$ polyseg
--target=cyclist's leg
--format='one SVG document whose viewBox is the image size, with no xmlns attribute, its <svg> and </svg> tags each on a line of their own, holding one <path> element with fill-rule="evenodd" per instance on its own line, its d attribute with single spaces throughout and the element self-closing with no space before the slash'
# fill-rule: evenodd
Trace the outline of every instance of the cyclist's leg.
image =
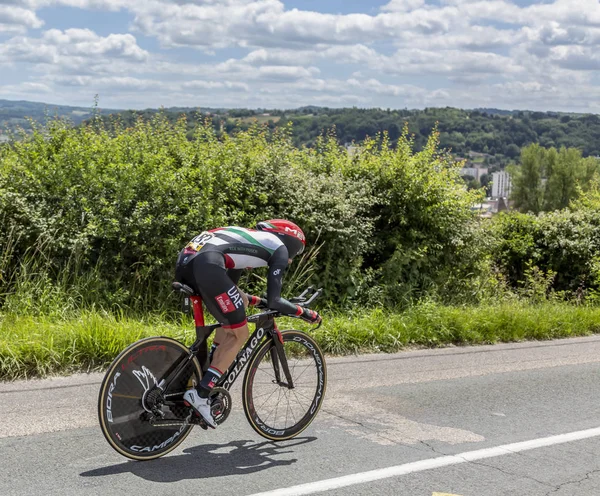
<svg viewBox="0 0 600 496">
<path fill-rule="evenodd" d="M 187 270 L 188 279 L 193 279 L 192 287 L 200 294 L 207 309 L 218 321 L 223 324 L 222 339 L 215 358 L 206 372 L 197 388 L 189 390 L 184 394 L 184 401 L 196 411 L 210 427 L 217 427 L 211 411 L 210 393 L 229 364 L 225 361 L 231 354 L 234 358 L 244 341 L 244 328 L 248 332 L 244 302 L 237 287 L 229 277 L 226 272 L 223 254 L 215 251 L 201 252 L 191 260 L 191 278 Z"/>
<path fill-rule="evenodd" d="M 224 373 L 235 358 L 239 350 L 243 346 L 249 335 L 249 329 L 247 323 L 242 326 L 234 328 L 223 327 L 218 347 L 214 353 L 212 362 L 211 363 L 211 368 L 218 370 L 221 374 Z"/>
<path fill-rule="evenodd" d="M 221 326 L 215 332 L 215 336 L 213 340 L 213 343 L 210 349 L 210 362 L 212 363 L 216 351 L 221 343 L 226 339 L 227 333 Z M 248 299 L 244 293 L 240 291 L 241 296 L 244 301 L 244 308 L 248 309 Z M 228 365 L 222 365 L 226 368 L 229 366 L 235 357 L 235 354 Z M 217 368 L 218 366 L 216 363 L 215 365 Z M 243 331 L 240 332 L 243 334 Z M 239 292 L 239 286 L 238 289 Z"/>
<path fill-rule="evenodd" d="M 204 377 L 198 390 L 201 397 L 207 397 L 211 389 L 233 360 L 248 336 L 248 330 L 244 300 L 237 287 L 227 274 L 225 268 L 223 255 L 218 252 L 200 253 L 193 262 L 193 271 L 195 286 L 199 291 L 208 310 L 223 325 L 216 338 L 219 345 L 208 370 Z"/>
<path fill-rule="evenodd" d="M 226 331 L 221 328 L 216 329 L 209 355 L 210 362 L 212 363 L 215 353 L 219 345 L 226 337 Z M 238 291 L 240 290 L 238 284 L 240 278 L 243 271 L 239 269 L 228 269 L 227 274 L 235 285 L 238 286 Z M 240 291 L 240 295 L 241 295 L 244 302 L 244 306 L 247 310 L 249 303 L 246 294 Z"/>
</svg>

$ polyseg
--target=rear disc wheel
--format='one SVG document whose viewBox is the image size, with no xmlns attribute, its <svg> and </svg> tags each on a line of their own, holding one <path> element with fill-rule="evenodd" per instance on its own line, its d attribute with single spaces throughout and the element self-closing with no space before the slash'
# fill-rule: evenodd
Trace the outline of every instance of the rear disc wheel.
<svg viewBox="0 0 600 496">
<path fill-rule="evenodd" d="M 111 446 L 122 455 L 135 460 L 150 460 L 164 455 L 179 446 L 188 435 L 192 427 L 188 421 L 190 410 L 183 405 L 182 397 L 186 390 L 199 384 L 202 373 L 196 358 L 189 360 L 184 370 L 164 394 L 160 387 L 164 376 L 175 363 L 189 356 L 189 350 L 176 340 L 164 337 L 154 337 L 140 340 L 127 348 L 114 360 L 105 376 L 100 389 L 98 408 L 99 421 L 103 434 Z M 155 420 L 159 420 L 155 426 L 151 423 Z"/>
</svg>

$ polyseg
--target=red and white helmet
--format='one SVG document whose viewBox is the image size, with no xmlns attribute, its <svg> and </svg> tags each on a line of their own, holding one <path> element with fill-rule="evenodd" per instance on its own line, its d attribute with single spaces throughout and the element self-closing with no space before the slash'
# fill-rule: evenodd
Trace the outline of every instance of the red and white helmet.
<svg viewBox="0 0 600 496">
<path fill-rule="evenodd" d="M 305 247 L 305 236 L 302 230 L 294 223 L 290 221 L 282 219 L 270 219 L 272 220 L 262 221 L 257 224 L 256 229 L 261 231 L 270 232 L 276 234 L 287 247 L 289 256 L 292 259 L 303 252 Z"/>
</svg>

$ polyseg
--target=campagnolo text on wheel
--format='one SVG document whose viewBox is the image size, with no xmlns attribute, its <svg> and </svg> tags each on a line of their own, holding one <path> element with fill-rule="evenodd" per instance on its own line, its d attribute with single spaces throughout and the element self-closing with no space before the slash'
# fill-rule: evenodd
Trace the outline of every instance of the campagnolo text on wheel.
<svg viewBox="0 0 600 496">
<path fill-rule="evenodd" d="M 101 430 L 112 447 L 126 457 L 137 460 L 155 459 L 175 449 L 196 424 L 204 429 L 215 428 L 226 420 L 233 406 L 229 389 L 244 370 L 242 401 L 247 420 L 256 432 L 268 439 L 276 441 L 291 439 L 308 427 L 318 412 L 323 401 L 326 387 L 326 364 L 319 346 L 308 334 L 295 330 L 279 330 L 275 321 L 278 316 L 297 317 L 320 326 L 321 316 L 309 307 L 322 291 L 309 288 L 297 297 L 287 301 L 280 296 L 285 269 L 305 248 L 304 232 L 295 224 L 287 220 L 275 219 L 258 223 L 255 230 L 232 226 L 201 232 L 181 252 L 177 260 L 175 290 L 183 293 L 193 312 L 197 338 L 190 348 L 169 337 L 154 337 L 143 339 L 129 346 L 114 360 L 105 376 L 100 389 L 98 409 Z M 268 266 L 267 299 L 243 294 L 237 286 L 242 269 Z M 207 326 L 204 321 L 203 304 L 219 323 Z M 246 308 L 249 304 L 265 311 L 247 317 Z M 215 331 L 212 348 L 208 350 L 207 339 Z M 248 323 L 255 324 L 254 332 L 250 335 Z"/>
</svg>

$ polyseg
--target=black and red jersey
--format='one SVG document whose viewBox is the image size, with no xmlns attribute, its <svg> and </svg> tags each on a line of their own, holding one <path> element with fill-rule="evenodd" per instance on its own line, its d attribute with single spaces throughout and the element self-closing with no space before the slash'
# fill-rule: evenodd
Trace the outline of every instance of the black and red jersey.
<svg viewBox="0 0 600 496">
<path fill-rule="evenodd" d="M 268 232 L 253 230 L 234 226 L 230 226 L 202 232 L 188 243 L 179 255 L 178 264 L 186 265 L 201 253 L 217 252 L 223 255 L 225 268 L 229 269 L 228 274 L 236 284 L 242 270 L 260 267 L 268 267 L 267 286 L 267 299 L 269 308 L 291 315 L 300 315 L 304 309 L 281 298 L 283 276 L 289 264 L 289 256 L 287 248 L 277 236 Z"/>
</svg>

